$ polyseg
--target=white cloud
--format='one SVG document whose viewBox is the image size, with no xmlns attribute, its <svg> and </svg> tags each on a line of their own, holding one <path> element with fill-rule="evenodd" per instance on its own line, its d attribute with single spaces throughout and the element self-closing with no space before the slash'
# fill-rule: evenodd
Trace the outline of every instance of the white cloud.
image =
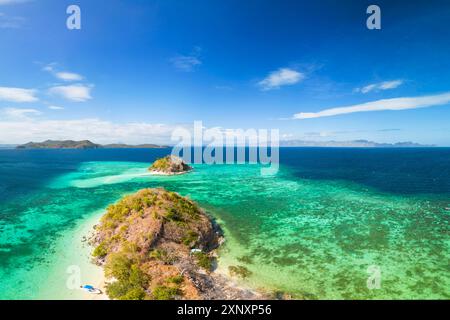
<svg viewBox="0 0 450 320">
<path fill-rule="evenodd" d="M 94 142 L 103 144 L 120 142 L 133 144 L 148 143 L 166 144 L 171 141 L 171 136 L 174 129 L 180 126 L 175 126 L 163 124 L 155 124 L 142 122 L 128 123 L 114 123 L 99 119 L 57 120 L 51 120 L 31 118 L 18 119 L 5 121 L 0 116 L 0 143 L 25 143 L 31 141 L 44 141 L 48 139 L 65 140 L 81 140 L 88 139 Z"/>
<path fill-rule="evenodd" d="M 196 66 L 202 65 L 202 61 L 200 60 L 200 56 L 202 49 L 201 47 L 197 46 L 195 46 L 192 50 L 190 54 L 184 55 L 178 55 L 170 59 L 171 62 L 175 68 L 181 71 L 186 72 L 192 72 Z"/>
<path fill-rule="evenodd" d="M 53 110 L 63 110 L 64 108 L 65 107 L 56 106 L 52 105 L 47 107 L 50 109 Z"/>
<path fill-rule="evenodd" d="M 36 90 L 32 89 L 15 88 L 9 87 L 0 87 L 0 102 L 1 100 L 5 101 L 22 103 L 23 102 L 35 102 L 39 100 L 36 96 Z"/>
<path fill-rule="evenodd" d="M 442 94 L 418 97 L 406 97 L 380 100 L 357 105 L 328 109 L 314 113 L 299 113 L 294 115 L 293 119 L 307 119 L 325 117 L 361 112 L 365 112 L 389 110 L 403 110 L 429 107 L 443 105 L 450 103 L 450 92 Z"/>
<path fill-rule="evenodd" d="M 396 80 L 392 81 L 389 81 L 381 83 L 379 86 L 380 89 L 383 90 L 395 89 L 396 88 L 403 84 L 403 80 Z"/>
<path fill-rule="evenodd" d="M 116 123 L 100 119 L 94 118 L 71 120 L 52 120 L 34 117 L 7 119 L 0 117 L 0 144 L 4 143 L 13 144 L 20 144 L 32 141 L 44 141 L 49 139 L 60 140 L 83 140 L 87 139 L 99 144 L 118 143 L 138 144 L 145 143 L 153 143 L 165 145 L 180 142 L 171 140 L 173 134 L 179 139 L 180 129 L 184 132 L 188 133 L 192 136 L 194 128 L 193 124 L 180 124 L 176 125 L 140 122 Z M 212 128 L 219 133 L 222 137 L 226 136 L 238 139 L 247 137 L 247 130 L 226 129 L 218 127 Z"/>
<path fill-rule="evenodd" d="M 84 79 L 84 77 L 78 74 L 70 72 L 59 72 L 55 73 L 55 75 L 58 79 L 66 81 L 80 81 Z"/>
<path fill-rule="evenodd" d="M 292 134 L 283 134 L 279 137 L 283 140 L 285 140 L 294 138 L 294 135 Z"/>
<path fill-rule="evenodd" d="M 25 119 L 29 117 L 27 116 L 39 115 L 42 113 L 41 112 L 35 109 L 30 109 L 10 108 L 6 108 L 1 111 L 4 117 L 11 119 Z"/>
<path fill-rule="evenodd" d="M 305 79 L 305 75 L 304 74 L 289 68 L 282 68 L 278 70 L 271 73 L 264 79 L 257 84 L 264 91 L 266 91 L 279 88 L 286 85 L 293 85 Z"/>
<path fill-rule="evenodd" d="M 202 64 L 198 57 L 194 56 L 179 56 L 172 58 L 171 61 L 174 67 L 181 71 L 188 72 L 189 72 L 193 71 L 194 67 Z"/>
<path fill-rule="evenodd" d="M 84 102 L 88 100 L 92 99 L 91 92 L 92 87 L 90 86 L 79 84 L 74 85 L 62 86 L 56 86 L 49 89 L 49 92 L 54 95 L 56 95 L 71 101 L 78 102 Z"/>
<path fill-rule="evenodd" d="M 392 81 L 387 81 L 368 85 L 362 88 L 357 88 L 356 87 L 355 92 L 360 92 L 364 94 L 374 91 L 394 89 L 402 85 L 405 82 L 402 80 L 394 80 Z"/>
<path fill-rule="evenodd" d="M 377 85 L 375 84 L 370 84 L 372 85 L 368 85 L 362 88 L 358 88 L 357 87 L 356 92 L 368 93 L 376 89 L 377 87 Z"/>
<path fill-rule="evenodd" d="M 67 82 L 74 81 L 80 81 L 84 79 L 85 78 L 81 75 L 73 72 L 61 71 L 57 71 L 55 67 L 59 64 L 53 62 L 43 67 L 42 70 L 50 73 L 60 80 L 67 81 Z"/>
<path fill-rule="evenodd" d="M 25 18 L 16 16 L 9 16 L 5 14 L 0 12 L 0 29 L 17 29 L 22 27 L 26 20 Z"/>
<path fill-rule="evenodd" d="M 43 67 L 42 70 L 48 72 L 52 73 L 54 72 L 54 68 L 57 64 L 58 63 L 55 62 L 51 63 Z"/>
<path fill-rule="evenodd" d="M 7 5 L 18 4 L 28 2 L 31 0 L 0 0 L 0 6 L 3 5 Z"/>
</svg>

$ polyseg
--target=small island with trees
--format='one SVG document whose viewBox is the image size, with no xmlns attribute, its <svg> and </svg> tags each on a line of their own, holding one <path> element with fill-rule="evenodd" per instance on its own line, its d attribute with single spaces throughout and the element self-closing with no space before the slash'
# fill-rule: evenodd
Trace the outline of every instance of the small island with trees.
<svg viewBox="0 0 450 320">
<path fill-rule="evenodd" d="M 158 300 L 193 299 L 264 299 L 261 294 L 235 285 L 227 278 L 214 272 L 216 250 L 222 241 L 223 236 L 219 228 L 199 206 L 189 199 L 159 187 L 158 189 L 145 189 L 124 198 L 108 208 L 99 225 L 95 227 L 95 233 L 90 241 L 96 247 L 92 254 L 97 264 L 103 266 L 107 281 L 106 292 L 109 298 L 116 300 L 140 300 L 145 299 Z M 247 276 L 248 272 L 241 272 L 245 267 L 235 267 L 240 275 Z"/>
<path fill-rule="evenodd" d="M 88 140 L 77 141 L 71 140 L 48 140 L 41 142 L 31 142 L 24 144 L 16 146 L 17 149 L 159 149 L 168 148 L 168 146 L 159 145 L 153 144 L 147 144 L 131 145 L 118 143 L 114 144 L 109 144 L 103 145 L 94 143 Z"/>
<path fill-rule="evenodd" d="M 187 173 L 192 172 L 193 168 L 185 163 L 182 159 L 176 156 L 170 155 L 163 158 L 156 160 L 149 169 L 152 174 L 161 175 L 178 175 Z"/>
<path fill-rule="evenodd" d="M 31 142 L 21 145 L 17 146 L 17 149 L 98 149 L 102 147 L 101 145 L 93 143 L 88 140 L 79 141 L 67 140 L 62 141 L 54 140 L 47 140 L 43 142 Z"/>
</svg>

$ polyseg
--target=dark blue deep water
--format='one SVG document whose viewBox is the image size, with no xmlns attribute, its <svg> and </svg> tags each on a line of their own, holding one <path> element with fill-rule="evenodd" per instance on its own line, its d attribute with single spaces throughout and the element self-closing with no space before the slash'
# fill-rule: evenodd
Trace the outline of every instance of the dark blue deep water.
<svg viewBox="0 0 450 320">
<path fill-rule="evenodd" d="M 418 194 L 422 193 L 441 194 L 450 194 L 450 148 L 371 149 L 325 148 L 280 148 L 280 163 L 292 168 L 297 176 L 304 179 L 331 180 L 346 180 L 361 184 L 387 192 L 403 194 Z M 124 161 L 149 163 L 160 157 L 170 153 L 170 149 L 106 149 L 84 150 L 0 150 L 0 202 L 37 189 L 56 176 L 76 170 L 80 163 L 92 161 Z"/>
</svg>

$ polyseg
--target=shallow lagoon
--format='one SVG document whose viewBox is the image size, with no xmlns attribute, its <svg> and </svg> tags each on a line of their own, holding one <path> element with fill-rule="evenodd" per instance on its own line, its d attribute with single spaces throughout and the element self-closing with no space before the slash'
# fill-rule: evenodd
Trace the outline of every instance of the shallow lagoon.
<svg viewBox="0 0 450 320">
<path fill-rule="evenodd" d="M 88 282 L 100 271 L 87 262 L 89 248 L 79 243 L 87 225 L 92 225 L 106 207 L 124 195 L 143 188 L 161 186 L 190 197 L 199 202 L 224 228 L 228 240 L 220 252 L 219 271 L 226 272 L 229 265 L 244 265 L 254 273 L 246 282 L 253 287 L 289 292 L 300 298 L 362 299 L 371 298 L 449 298 L 450 279 L 448 266 L 449 256 L 449 212 L 444 209 L 450 204 L 450 149 L 388 150 L 282 149 L 280 171 L 276 176 L 262 177 L 258 165 L 197 165 L 193 173 L 181 176 L 164 177 L 147 175 L 148 164 L 168 150 L 8 151 L 0 151 L 0 187 L 3 191 L 0 201 L 0 298 L 53 299 L 83 298 L 65 287 L 67 266 L 79 264 Z M 367 288 L 368 268 L 374 265 L 381 269 L 381 289 L 372 291 Z"/>
</svg>

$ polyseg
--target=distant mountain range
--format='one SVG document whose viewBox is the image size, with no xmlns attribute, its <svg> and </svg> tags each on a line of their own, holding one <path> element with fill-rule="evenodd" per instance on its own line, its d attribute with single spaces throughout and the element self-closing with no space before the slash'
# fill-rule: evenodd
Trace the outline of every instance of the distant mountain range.
<svg viewBox="0 0 450 320">
<path fill-rule="evenodd" d="M 379 143 L 371 141 L 365 140 L 341 141 L 314 141 L 292 140 L 287 140 L 285 141 L 281 141 L 280 144 L 281 147 L 347 147 L 374 148 L 395 148 L 422 147 L 436 147 L 433 145 L 424 145 L 412 142 L 401 142 L 392 144 L 388 143 Z"/>
<path fill-rule="evenodd" d="M 143 149 L 166 148 L 168 146 L 162 146 L 154 144 L 129 145 L 125 144 L 112 144 L 102 145 L 93 143 L 89 140 L 77 141 L 67 140 L 63 141 L 51 140 L 46 141 L 37 143 L 31 142 L 15 147 L 18 149 L 101 149 L 99 148 L 108 149 L 128 148 Z"/>
<path fill-rule="evenodd" d="M 11 148 L 15 147 L 18 149 L 102 149 L 100 148 L 107 149 L 146 149 L 169 148 L 167 146 L 152 144 L 129 145 L 127 144 L 112 144 L 102 145 L 93 143 L 88 140 L 78 141 L 66 140 L 64 141 L 48 140 L 40 143 L 30 142 L 19 146 L 7 145 L 0 145 L 0 148 Z M 381 143 L 365 140 L 343 141 L 313 141 L 291 140 L 280 141 L 280 147 L 331 147 L 374 148 L 402 148 L 425 147 L 436 147 L 433 145 L 424 145 L 412 142 L 401 142 L 392 144 L 386 143 Z"/>
</svg>

